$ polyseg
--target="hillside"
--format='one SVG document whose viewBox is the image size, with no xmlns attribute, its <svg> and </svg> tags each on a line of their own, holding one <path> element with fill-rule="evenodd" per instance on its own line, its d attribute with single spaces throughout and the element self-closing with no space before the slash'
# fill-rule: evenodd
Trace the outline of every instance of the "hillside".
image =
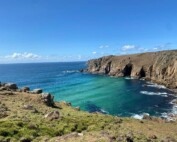
<svg viewBox="0 0 177 142">
<path fill-rule="evenodd" d="M 144 120 L 138 120 L 131 118 L 123 118 L 106 115 L 98 113 L 90 113 L 81 111 L 79 107 L 72 107 L 71 104 L 63 101 L 61 102 L 53 102 L 54 97 L 48 93 L 42 93 L 42 90 L 38 89 L 30 92 L 28 87 L 20 89 L 14 84 L 1 84 L 0 87 L 0 142 L 15 142 L 19 141 L 24 142 L 30 142 L 32 141 L 37 142 L 41 141 L 42 142 L 83 142 L 112 142 L 116 141 L 125 142 L 159 142 L 157 141 L 166 142 L 176 142 L 177 138 L 177 122 L 168 122 L 159 118 L 155 118 L 148 116 L 144 116 Z"/>
</svg>

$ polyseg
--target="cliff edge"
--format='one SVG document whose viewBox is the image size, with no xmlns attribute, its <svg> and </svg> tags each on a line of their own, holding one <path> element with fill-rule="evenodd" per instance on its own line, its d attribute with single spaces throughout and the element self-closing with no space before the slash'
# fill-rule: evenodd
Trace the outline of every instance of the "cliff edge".
<svg viewBox="0 0 177 142">
<path fill-rule="evenodd" d="M 88 61 L 88 67 L 86 71 L 91 73 L 102 74 L 107 74 L 107 75 L 120 77 L 127 76 L 139 78 L 144 78 L 148 80 L 152 80 L 154 82 L 165 85 L 167 87 L 173 89 L 177 88 L 177 50 L 170 50 L 168 51 L 150 52 L 138 54 L 125 55 L 121 56 L 108 56 L 102 57 L 98 59 L 93 59 Z"/>
</svg>

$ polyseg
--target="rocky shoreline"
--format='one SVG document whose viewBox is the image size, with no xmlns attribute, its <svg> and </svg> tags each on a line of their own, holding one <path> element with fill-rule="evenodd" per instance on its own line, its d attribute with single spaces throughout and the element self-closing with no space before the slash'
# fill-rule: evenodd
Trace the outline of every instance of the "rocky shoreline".
<svg viewBox="0 0 177 142">
<path fill-rule="evenodd" d="M 120 56 L 106 56 L 96 59 L 92 59 L 87 62 L 88 68 L 84 70 L 81 70 L 81 72 L 85 72 L 95 74 L 99 74 L 111 76 L 116 77 L 130 77 L 135 79 L 139 79 L 149 81 L 153 83 L 157 83 L 159 85 L 163 85 L 175 95 L 173 96 L 177 96 L 177 50 L 172 50 L 170 51 L 148 52 L 147 53 L 135 54 L 126 55 Z M 166 114 L 166 117 L 170 120 L 176 120 L 176 117 L 177 113 L 175 109 L 175 114 L 173 113 Z M 174 110 L 177 106 L 176 101 L 176 99 L 172 102 Z"/>
<path fill-rule="evenodd" d="M 110 76 L 123 77 L 128 76 L 136 78 L 142 78 L 149 81 L 163 85 L 175 91 L 177 87 L 177 50 L 170 50 L 168 51 L 150 52 L 138 54 L 125 55 L 121 56 L 105 56 L 97 59 L 93 59 L 88 61 L 88 68 L 83 71 L 95 74 L 105 74 Z"/>
</svg>

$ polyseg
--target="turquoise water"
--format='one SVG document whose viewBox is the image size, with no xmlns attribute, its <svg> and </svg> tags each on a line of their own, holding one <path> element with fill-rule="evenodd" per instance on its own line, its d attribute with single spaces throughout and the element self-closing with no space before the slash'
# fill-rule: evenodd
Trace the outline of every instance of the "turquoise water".
<svg viewBox="0 0 177 142">
<path fill-rule="evenodd" d="M 52 93 L 55 97 L 55 100 L 59 101 L 64 100 L 72 103 L 73 106 L 80 106 L 82 110 L 85 110 L 91 112 L 99 111 L 100 112 L 114 115 L 125 116 L 131 116 L 135 114 L 149 113 L 151 115 L 160 116 L 164 112 L 170 112 L 172 108 L 172 104 L 168 103 L 174 99 L 174 97 L 170 91 L 166 89 L 162 86 L 158 86 L 141 80 L 126 78 L 114 78 L 106 76 L 100 75 L 95 75 L 86 73 L 82 73 L 78 72 L 79 69 L 86 68 L 86 62 L 73 62 L 71 63 L 48 63 L 26 64 L 18 64 L 0 65 L 0 82 L 13 82 L 17 83 L 20 87 L 24 86 L 28 86 L 32 89 L 37 88 L 43 88 L 44 91 Z"/>
</svg>

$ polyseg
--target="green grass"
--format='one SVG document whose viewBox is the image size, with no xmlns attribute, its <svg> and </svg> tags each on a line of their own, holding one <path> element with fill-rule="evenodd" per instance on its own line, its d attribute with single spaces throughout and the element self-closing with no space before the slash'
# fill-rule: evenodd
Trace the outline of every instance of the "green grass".
<svg viewBox="0 0 177 142">
<path fill-rule="evenodd" d="M 56 107 L 49 107 L 40 102 L 39 95 L 17 93 L 16 95 L 3 97 L 0 95 L 1 104 L 0 109 L 5 111 L 7 114 L 7 116 L 0 118 L 0 141 L 9 141 L 16 142 L 24 140 L 37 142 L 46 140 L 51 141 L 55 141 L 59 138 L 63 138 L 63 141 L 73 142 L 86 141 L 96 142 L 97 141 L 128 141 L 129 138 L 135 141 L 139 142 L 154 141 L 154 142 L 164 140 L 167 136 L 177 140 L 177 123 L 166 123 L 160 119 L 155 119 L 151 121 L 145 120 L 141 121 L 130 118 L 124 118 L 114 117 L 109 115 L 97 114 L 93 114 L 86 112 L 82 111 L 78 111 L 64 103 L 56 103 Z M 52 121 L 50 119 L 44 118 L 44 115 L 57 109 L 60 113 L 60 118 Z M 33 108 L 37 109 L 38 113 L 33 113 L 33 110 L 27 110 L 23 109 L 23 104 L 32 104 Z M 85 135 L 82 137 L 77 137 L 71 134 L 74 132 L 77 133 L 82 133 Z M 157 135 L 157 139 L 152 139 L 151 136 Z"/>
</svg>

